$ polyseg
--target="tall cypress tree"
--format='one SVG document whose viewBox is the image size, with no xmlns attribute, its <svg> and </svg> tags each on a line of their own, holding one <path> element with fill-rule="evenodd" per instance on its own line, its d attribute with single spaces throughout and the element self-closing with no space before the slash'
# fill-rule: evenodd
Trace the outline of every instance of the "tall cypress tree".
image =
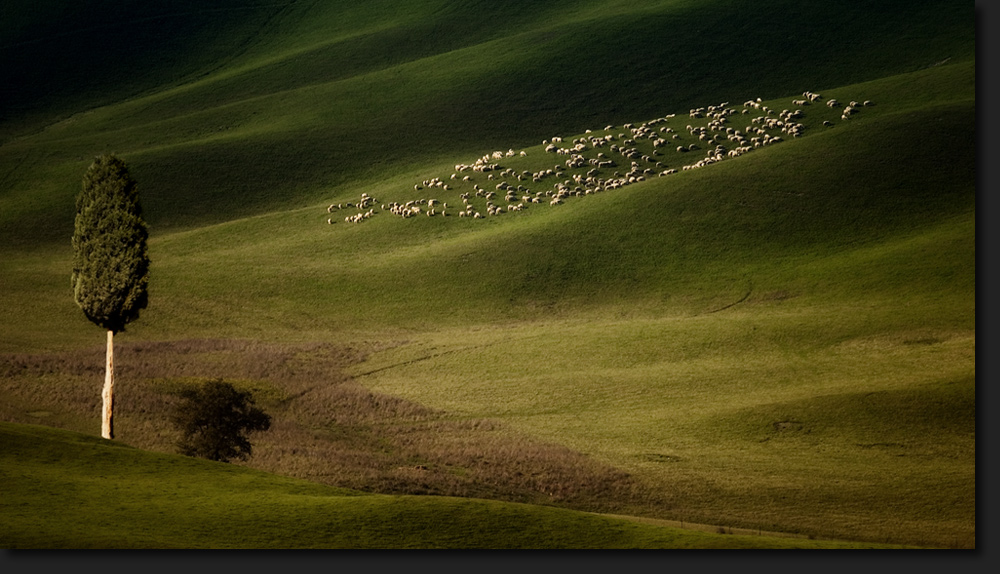
<svg viewBox="0 0 1000 574">
<path fill-rule="evenodd" d="M 72 241 L 74 252 L 72 286 L 75 300 L 89 320 L 107 331 L 107 361 L 103 393 L 102 437 L 113 439 L 112 421 L 114 377 L 113 336 L 125 329 L 126 324 L 138 318 L 140 310 L 146 308 L 149 265 L 147 245 L 148 231 L 142 215 L 136 182 L 131 176 L 125 163 L 113 155 L 106 154 L 96 158 L 84 175 L 82 189 L 76 201 L 75 229 Z"/>
</svg>

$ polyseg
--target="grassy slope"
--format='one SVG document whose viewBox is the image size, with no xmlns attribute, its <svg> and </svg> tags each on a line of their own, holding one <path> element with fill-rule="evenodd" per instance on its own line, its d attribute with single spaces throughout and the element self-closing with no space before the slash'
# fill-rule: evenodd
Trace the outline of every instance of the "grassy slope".
<svg viewBox="0 0 1000 574">
<path fill-rule="evenodd" d="M 262 27 L 265 36 L 200 79 L 71 117 L 33 136 L 16 139 L 0 148 L 4 194 L 0 205 L 5 245 L 35 244 L 39 239 L 62 242 L 73 216 L 65 207 L 77 190 L 76 176 L 96 153 L 111 149 L 126 156 L 144 185 L 144 198 L 152 225 L 162 231 L 324 200 L 358 179 L 375 182 L 404 169 L 476 150 L 525 145 L 557 133 L 578 132 L 587 127 L 647 118 L 696 105 L 757 96 L 775 97 L 856 82 L 971 56 L 972 16 L 947 4 L 886 2 L 857 11 L 817 4 L 805 9 L 794 2 L 777 1 L 771 10 L 750 9 L 738 2 L 682 2 L 675 0 L 637 6 L 592 2 L 524 7 L 523 3 L 504 3 L 495 9 L 473 2 L 446 5 L 418 2 L 396 6 L 387 24 L 384 3 L 367 3 L 347 9 L 335 3 L 296 3 Z M 239 19 L 223 37 L 247 33 Z M 196 45 L 202 38 L 193 32 L 182 37 Z M 81 111 L 88 101 L 66 100 Z M 127 99 L 131 90 L 106 97 Z"/>
<path fill-rule="evenodd" d="M 715 534 L 664 527 L 566 510 L 492 501 L 435 497 L 369 495 L 263 473 L 236 466 L 138 450 L 93 437 L 44 427 L 0 423 L 0 467 L 6 490 L 0 505 L 0 545 L 7 549 L 90 548 L 217 548 L 272 549 L 315 548 L 480 548 L 484 549 L 551 548 L 875 548 L 884 546 L 788 538 Z"/>
<path fill-rule="evenodd" d="M 973 100 L 966 99 L 975 79 L 970 66 L 960 64 L 843 90 L 848 94 L 884 102 L 853 123 L 702 170 L 656 180 L 551 209 L 544 205 L 511 218 L 477 222 L 455 218 L 400 221 L 386 214 L 362 226 L 326 226 L 326 208 L 314 206 L 153 238 L 154 300 L 160 301 L 132 329 L 168 336 L 235 336 L 263 334 L 306 337 L 315 332 L 422 328 L 429 325 L 460 325 L 557 316 L 618 305 L 633 310 L 652 309 L 655 315 L 704 312 L 737 300 L 750 288 L 760 296 L 784 290 L 808 303 L 853 302 L 861 294 L 876 301 L 897 297 L 901 288 L 928 299 L 944 294 L 934 305 L 965 304 L 974 285 L 973 210 Z M 12 349 L 51 337 L 72 344 L 90 339 L 90 327 L 67 298 L 57 277 L 68 265 L 69 249 L 49 247 L 43 255 L 15 252 L 5 259 L 9 321 L 16 321 L 18 309 L 32 308 L 40 320 L 4 341 Z M 404 190 L 416 179 L 436 174 L 430 170 L 397 176 L 391 185 L 358 186 L 347 200 L 364 190 L 402 200 L 417 196 Z M 889 257 L 891 265 L 873 265 L 879 257 Z M 933 247 L 926 260 L 912 258 Z M 910 168 L 914 165 L 936 166 L 925 171 Z"/>
<path fill-rule="evenodd" d="M 364 380 L 372 388 L 473 416 L 496 416 L 545 439 L 558 441 L 659 482 L 676 497 L 677 515 L 694 520 L 727 512 L 770 527 L 801 528 L 892 538 L 901 534 L 966 544 L 974 521 L 975 371 L 973 107 L 970 102 L 900 112 L 847 132 L 824 134 L 772 151 L 738 172 L 736 163 L 703 171 L 690 201 L 678 205 L 660 196 L 655 203 L 687 215 L 686 224 L 633 238 L 635 252 L 653 238 L 670 246 L 662 251 L 672 282 L 636 281 L 621 298 L 617 287 L 584 282 L 586 293 L 564 286 L 560 296 L 613 301 L 616 313 L 541 327 L 515 325 L 504 331 L 442 330 L 416 344 L 389 352 L 358 372 L 381 370 Z M 559 228 L 559 245 L 577 245 L 552 258 L 580 275 L 597 268 L 596 276 L 642 275 L 642 265 L 629 265 L 629 233 L 645 219 L 624 200 L 622 211 L 631 213 L 629 227 L 592 229 L 590 250 L 566 228 Z M 815 191 L 808 206 L 795 205 L 802 218 L 759 216 L 793 202 L 776 192 Z M 759 182 L 767 173 L 781 173 L 782 184 L 770 189 Z M 748 290 L 750 298 L 723 313 L 704 313 L 739 299 Z M 886 84 L 881 102 L 912 80 Z M 776 166 L 802 165 L 803 181 Z M 740 216 L 749 200 L 758 207 L 754 218 Z M 710 193 L 712 198 L 695 211 L 691 204 Z M 651 183 L 647 197 L 668 193 Z M 912 165 L 936 166 L 908 176 Z M 625 246 L 607 254 L 598 245 Z M 929 130 L 947 124 L 949 136 Z M 902 151 L 908 158 L 886 158 Z"/>
<path fill-rule="evenodd" d="M 788 37 L 763 24 L 771 14 L 735 14 L 734 3 L 713 11 L 686 3 L 666 2 L 642 9 L 594 6 L 553 23 L 532 11 L 506 29 L 469 16 L 470 3 L 443 13 L 404 12 L 396 26 L 424 32 L 435 22 L 452 27 L 417 60 L 402 58 L 409 36 L 379 24 L 377 3 L 331 35 L 329 11 L 308 12 L 316 28 L 303 29 L 297 7 L 272 23 L 274 35 L 205 79 L 87 114 L 0 147 L 4 163 L 2 292 L 6 350 L 92 345 L 93 332 L 62 289 L 70 213 L 65 211 L 93 149 L 112 145 L 136 166 L 154 225 L 154 304 L 126 337 L 228 336 L 289 339 L 410 340 L 358 369 L 369 386 L 465 415 L 493 417 L 632 471 L 675 495 L 676 518 L 941 545 L 974 543 L 974 411 L 975 339 L 974 68 L 966 15 L 936 6 L 858 17 L 842 7 L 795 9 L 792 21 L 829 23 L 828 33 Z M 493 148 L 534 144 L 543 137 L 755 95 L 792 98 L 805 87 L 831 96 L 879 102 L 850 124 L 700 171 L 480 225 L 465 221 L 376 219 L 362 226 L 325 226 L 325 201 L 368 193 L 401 197 L 411 184 Z M 338 54 L 359 39 L 400 49 L 346 69 Z M 847 84 L 926 66 L 950 57 L 959 63 L 858 85 Z M 271 209 L 305 207 L 182 231 L 175 230 Z M 620 46 L 652 46 L 648 61 L 622 56 Z M 730 38 L 739 25 L 750 31 L 743 42 L 700 43 L 710 37 Z M 666 28 L 674 43 L 652 43 Z M 326 56 L 330 75 L 312 72 Z M 747 63 L 735 54 L 760 54 L 761 61 Z M 892 31 L 889 50 L 874 41 Z M 501 40 L 514 32 L 532 42 Z M 711 314 L 748 294 L 742 304 Z M 22 326 L 25 308 L 36 320 Z"/>
</svg>

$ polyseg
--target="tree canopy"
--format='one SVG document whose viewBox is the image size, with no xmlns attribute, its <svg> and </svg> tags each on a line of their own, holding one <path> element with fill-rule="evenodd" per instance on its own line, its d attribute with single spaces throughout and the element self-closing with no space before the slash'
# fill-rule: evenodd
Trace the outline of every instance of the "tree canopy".
<svg viewBox="0 0 1000 574">
<path fill-rule="evenodd" d="M 177 444 L 180 454 L 227 462 L 234 458 L 244 460 L 252 455 L 252 447 L 247 434 L 254 431 L 265 431 L 270 428 L 271 417 L 256 405 L 251 392 L 238 390 L 231 384 L 218 379 L 184 390 L 180 393 L 182 400 L 176 407 L 172 416 L 172 422 L 183 434 Z"/>
<path fill-rule="evenodd" d="M 137 186 L 124 161 L 113 155 L 106 154 L 96 158 L 85 174 L 81 193 L 77 196 L 75 228 L 72 242 L 74 249 L 72 284 L 75 300 L 90 321 L 114 333 L 123 331 L 128 323 L 138 318 L 140 310 L 146 308 L 148 302 L 149 262 L 147 245 L 148 231 L 142 215 Z"/>
</svg>

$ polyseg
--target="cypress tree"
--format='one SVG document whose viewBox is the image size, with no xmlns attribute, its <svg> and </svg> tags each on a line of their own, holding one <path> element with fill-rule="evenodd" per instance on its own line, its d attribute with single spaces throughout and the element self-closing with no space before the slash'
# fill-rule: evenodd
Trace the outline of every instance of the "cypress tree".
<svg viewBox="0 0 1000 574">
<path fill-rule="evenodd" d="M 147 245 L 148 233 L 139 201 L 137 185 L 124 162 L 113 155 L 106 154 L 96 158 L 83 177 L 82 190 L 77 198 L 75 228 L 72 241 L 74 252 L 72 283 L 74 299 L 89 320 L 107 331 L 107 360 L 103 393 L 102 437 L 113 439 L 112 421 L 114 377 L 113 338 L 116 333 L 124 331 L 127 324 L 138 318 L 140 310 L 146 308 L 149 265 Z"/>
</svg>

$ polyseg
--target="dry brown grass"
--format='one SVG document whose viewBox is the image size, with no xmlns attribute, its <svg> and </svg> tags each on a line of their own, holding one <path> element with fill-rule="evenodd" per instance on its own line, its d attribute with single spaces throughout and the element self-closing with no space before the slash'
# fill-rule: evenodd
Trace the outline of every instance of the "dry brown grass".
<svg viewBox="0 0 1000 574">
<path fill-rule="evenodd" d="M 624 473 L 559 445 L 542 443 L 489 420 L 464 418 L 396 398 L 368 391 L 343 373 L 344 367 L 363 360 L 365 351 L 325 344 L 287 345 L 231 340 L 186 340 L 116 345 L 116 441 L 154 451 L 173 452 L 179 433 L 169 425 L 169 412 L 179 400 L 175 394 L 181 387 L 220 377 L 241 388 L 252 390 L 258 402 L 272 417 L 272 429 L 253 438 L 254 453 L 250 460 L 237 464 L 332 485 L 380 493 L 430 494 L 486 498 L 565 506 L 590 511 L 656 514 L 668 504 Z M 100 389 L 103 382 L 104 348 L 97 348 L 51 355 L 0 355 L 0 418 L 13 422 L 40 424 L 96 434 L 100 427 Z"/>
</svg>

